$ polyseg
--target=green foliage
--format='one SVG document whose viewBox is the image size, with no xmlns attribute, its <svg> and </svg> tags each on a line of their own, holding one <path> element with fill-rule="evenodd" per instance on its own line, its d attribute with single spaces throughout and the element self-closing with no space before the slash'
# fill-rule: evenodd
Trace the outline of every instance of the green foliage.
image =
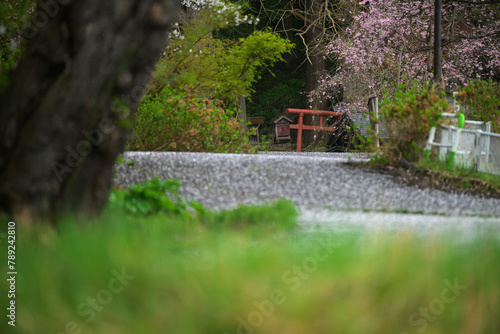
<svg viewBox="0 0 500 334">
<path fill-rule="evenodd" d="M 34 11 L 35 7 L 35 0 L 4 0 L 0 5 L 0 15 L 1 21 L 0 25 L 5 28 L 4 34 L 0 34 L 2 36 L 0 39 L 2 47 L 6 43 L 5 39 L 14 35 L 20 35 L 22 29 L 28 21 L 30 14 Z"/>
<path fill-rule="evenodd" d="M 34 10 L 35 6 L 35 0 L 3 0 L 0 6 L 0 93 L 8 83 L 8 74 L 17 64 L 20 59 L 23 49 L 21 34 L 22 29 L 28 22 L 30 15 Z"/>
<path fill-rule="evenodd" d="M 180 216 L 186 218 L 191 218 L 194 213 L 196 217 L 205 215 L 206 211 L 201 204 L 193 201 L 189 203 L 179 197 L 178 190 L 180 186 L 180 182 L 176 180 L 161 180 L 156 177 L 146 182 L 140 184 L 128 186 L 126 188 L 116 187 L 112 189 L 108 205 L 108 209 L 121 209 L 128 213 L 136 215 L 150 215 L 160 213 L 164 213 L 175 216 Z"/>
<path fill-rule="evenodd" d="M 305 79 L 297 77 L 289 72 L 282 71 L 275 77 L 269 77 L 261 78 L 257 84 L 256 91 L 257 89 L 259 94 L 253 94 L 249 103 L 247 103 L 247 114 L 253 116 L 264 116 L 266 125 L 289 108 L 297 108 L 302 109 L 306 108 L 306 97 L 303 93 L 305 90 Z"/>
<path fill-rule="evenodd" d="M 184 39 L 176 38 L 172 39 L 166 50 L 164 57 L 158 62 L 150 89 L 152 93 L 158 92 L 168 85 L 190 87 L 199 96 L 222 100 L 228 105 L 235 105 L 239 97 L 249 97 L 252 91 L 252 84 L 256 81 L 260 71 L 271 68 L 278 61 L 282 60 L 282 54 L 291 50 L 292 44 L 287 40 L 283 39 L 269 30 L 257 31 L 246 37 L 238 40 L 224 40 L 213 38 L 209 30 L 212 26 L 204 27 L 202 22 L 198 20 L 183 26 Z"/>
<path fill-rule="evenodd" d="M 422 88 L 420 89 L 415 86 L 407 90 L 402 86 L 397 90 L 392 99 L 386 99 L 382 102 L 380 112 L 381 116 L 385 119 L 390 138 L 390 141 L 385 145 L 382 155 L 382 159 L 392 165 L 398 165 L 401 159 L 405 159 L 411 162 L 417 162 L 421 157 L 422 152 L 431 127 L 437 125 L 441 114 L 445 112 L 453 112 L 444 95 L 439 93 L 436 86 L 429 88 Z"/>
<path fill-rule="evenodd" d="M 261 71 L 266 70 L 282 59 L 282 54 L 291 50 L 291 43 L 268 30 L 254 32 L 244 38 L 234 39 L 215 38 L 217 32 L 230 26 L 250 23 L 253 19 L 247 15 L 242 19 L 240 15 L 241 6 L 228 3 L 214 2 L 214 4 L 199 8 L 180 18 L 180 23 L 175 24 L 163 56 L 157 64 L 149 90 L 149 94 L 142 103 L 137 114 L 137 124 L 134 138 L 130 145 L 129 149 L 154 151 L 158 150 L 212 152 L 249 152 L 258 148 L 251 149 L 248 143 L 249 133 L 240 125 L 235 109 L 241 97 L 248 97 L 253 90 L 252 86 Z M 177 92 L 170 87 L 185 87 Z M 224 104 L 226 111 L 221 108 Z"/>
<path fill-rule="evenodd" d="M 253 150 L 248 144 L 249 133 L 245 132 L 234 110 L 223 110 L 220 103 L 207 99 L 203 100 L 196 97 L 188 90 L 176 90 L 168 86 L 155 95 L 148 95 L 141 102 L 136 115 L 136 125 L 133 138 L 129 144 L 128 150 L 149 151 L 178 151 L 201 152 L 234 153 L 248 153 Z"/>
<path fill-rule="evenodd" d="M 459 94 L 457 95 L 457 99 L 464 108 L 466 112 L 466 117 L 473 120 L 487 122 L 491 122 L 491 128 L 492 132 L 500 133 L 500 84 L 491 80 L 487 81 L 479 81 L 473 82 L 459 90 Z"/>
<path fill-rule="evenodd" d="M 298 215 L 298 212 L 292 202 L 285 200 L 280 200 L 272 204 L 241 206 L 232 210 L 225 210 L 215 213 L 214 217 L 211 222 L 211 226 L 224 227 L 237 227 L 239 228 L 251 226 L 267 227 L 277 229 L 290 229 L 296 227 L 296 219 Z"/>
</svg>

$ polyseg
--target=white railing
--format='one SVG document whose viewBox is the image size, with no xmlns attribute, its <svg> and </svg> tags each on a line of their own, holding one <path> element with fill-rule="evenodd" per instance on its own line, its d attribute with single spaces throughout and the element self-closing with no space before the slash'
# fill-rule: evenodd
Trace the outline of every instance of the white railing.
<svg viewBox="0 0 500 334">
<path fill-rule="evenodd" d="M 477 171 L 482 172 L 498 175 L 500 175 L 500 134 L 497 134 L 489 132 L 484 132 L 478 129 L 475 134 L 475 149 L 473 155 L 473 162 L 474 166 Z"/>
<path fill-rule="evenodd" d="M 490 123 L 479 122 L 475 121 L 466 121 L 463 129 L 458 133 L 457 128 L 450 126 L 442 126 L 440 130 L 440 138 L 439 159 L 445 159 L 450 153 L 449 146 L 457 140 L 456 136 L 459 135 L 458 144 L 454 161 L 454 165 L 466 168 L 472 168 L 477 171 L 498 175 L 500 175 L 500 134 L 490 133 Z"/>
<path fill-rule="evenodd" d="M 465 124 L 465 116 L 461 113 L 457 114 L 451 113 L 442 113 L 441 116 L 442 117 L 450 118 L 458 120 L 458 124 L 457 128 L 450 126 L 441 126 L 440 130 L 443 128 L 450 132 L 442 135 L 441 136 L 441 132 L 437 132 L 436 126 L 433 126 L 430 130 L 424 154 L 424 162 L 429 160 L 432 148 L 435 146 L 440 148 L 440 158 L 448 154 L 448 162 L 447 164 L 449 169 L 454 163 L 454 159 L 458 148 L 462 130 Z M 434 141 L 436 136 L 436 134 L 443 139 L 438 143 Z M 452 132 L 456 130 L 456 133 Z"/>
</svg>

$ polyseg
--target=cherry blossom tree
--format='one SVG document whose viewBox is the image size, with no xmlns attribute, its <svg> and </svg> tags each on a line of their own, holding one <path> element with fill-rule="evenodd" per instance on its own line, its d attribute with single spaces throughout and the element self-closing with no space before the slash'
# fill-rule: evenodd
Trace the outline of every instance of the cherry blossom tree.
<svg viewBox="0 0 500 334">
<path fill-rule="evenodd" d="M 320 87 L 315 93 L 315 98 L 333 98 L 342 89 L 345 103 L 355 110 L 366 110 L 366 99 L 372 95 L 380 95 L 383 89 L 392 90 L 400 84 L 411 85 L 416 83 L 423 85 L 433 78 L 434 8 L 434 0 L 376 0 L 360 2 L 366 7 L 355 16 L 353 24 L 348 28 L 342 38 L 334 39 L 328 46 L 325 56 L 338 63 L 337 70 L 324 75 Z M 479 79 L 500 78 L 500 4 L 496 1 L 449 1 L 443 1 L 442 14 L 442 77 L 447 90 L 454 89 L 458 86 L 465 85 L 472 80 Z"/>
</svg>

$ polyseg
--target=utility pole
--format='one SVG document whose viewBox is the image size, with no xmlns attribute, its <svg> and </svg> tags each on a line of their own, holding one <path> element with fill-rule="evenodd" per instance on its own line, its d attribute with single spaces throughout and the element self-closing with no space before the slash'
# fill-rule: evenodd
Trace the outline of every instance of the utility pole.
<svg viewBox="0 0 500 334">
<path fill-rule="evenodd" d="M 441 43 L 442 21 L 442 14 L 441 10 L 442 6 L 442 0 L 435 0 L 434 25 L 434 81 L 437 85 L 441 85 L 442 75 L 441 54 L 442 56 L 441 47 Z"/>
</svg>

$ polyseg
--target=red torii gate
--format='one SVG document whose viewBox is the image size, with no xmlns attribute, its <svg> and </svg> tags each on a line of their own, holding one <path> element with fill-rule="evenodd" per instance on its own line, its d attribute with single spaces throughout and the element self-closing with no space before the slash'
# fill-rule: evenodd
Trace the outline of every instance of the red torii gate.
<svg viewBox="0 0 500 334">
<path fill-rule="evenodd" d="M 293 124 L 289 125 L 291 129 L 298 129 L 297 144 L 297 152 L 301 152 L 302 140 L 302 131 L 305 130 L 328 131 L 332 132 L 336 130 L 336 127 L 326 127 L 322 126 L 323 122 L 323 117 L 342 117 L 343 112 L 324 111 L 320 110 L 304 109 L 298 109 L 288 108 L 287 111 L 288 114 L 295 114 L 299 115 L 299 121 L 297 125 Z M 305 115 L 320 116 L 320 126 L 304 125 L 303 122 L 303 116 Z"/>
</svg>

